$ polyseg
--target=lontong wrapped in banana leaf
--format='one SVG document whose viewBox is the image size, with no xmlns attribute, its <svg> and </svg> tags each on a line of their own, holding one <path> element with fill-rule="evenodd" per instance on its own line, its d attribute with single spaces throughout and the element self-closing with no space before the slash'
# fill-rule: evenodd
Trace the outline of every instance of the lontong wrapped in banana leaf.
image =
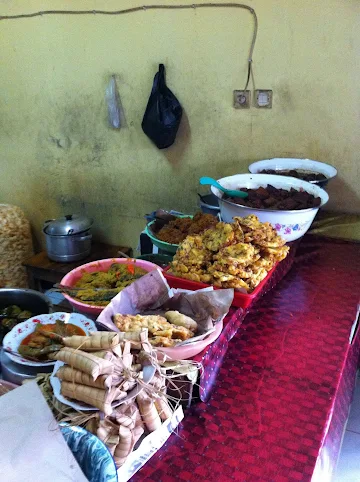
<svg viewBox="0 0 360 482">
<path fill-rule="evenodd" d="M 132 430 L 120 424 L 119 431 L 120 439 L 118 444 L 115 449 L 114 454 L 114 460 L 117 467 L 121 467 L 125 462 L 127 458 L 132 451 L 136 443 L 143 434 L 145 430 L 141 427 L 137 426 Z"/>
<path fill-rule="evenodd" d="M 136 399 L 139 409 L 142 418 L 148 430 L 152 432 L 159 428 L 161 425 L 161 420 L 153 399 L 143 390 L 137 395 Z"/>
<path fill-rule="evenodd" d="M 128 428 L 133 429 L 138 425 L 143 427 L 143 425 L 138 407 L 134 401 L 129 402 L 131 403 L 125 403 L 117 407 L 112 413 L 111 417 L 118 425 L 122 425 Z"/>
<path fill-rule="evenodd" d="M 61 392 L 63 396 L 83 402 L 95 407 L 102 411 L 106 415 L 111 415 L 113 410 L 111 405 L 114 400 L 119 400 L 126 397 L 127 394 L 117 387 L 114 387 L 108 390 L 101 389 L 77 384 L 72 382 L 62 381 L 61 386 Z"/>
<path fill-rule="evenodd" d="M 166 379 L 160 365 L 156 364 L 156 372 L 151 381 L 145 385 L 142 370 L 145 365 L 156 363 L 156 355 L 147 340 L 147 331 L 137 333 L 136 340 L 118 340 L 115 333 L 107 333 L 105 338 L 101 333 L 96 342 L 96 338 L 91 339 L 94 335 L 87 337 L 75 337 L 69 344 L 77 348 L 64 347 L 53 357 L 68 364 L 62 367 L 57 371 L 57 375 L 61 380 L 61 393 L 66 397 L 84 402 L 97 408 L 101 411 L 99 416 L 86 421 L 92 432 L 97 434 L 106 444 L 114 457 L 117 467 L 122 466 L 145 430 L 151 432 L 159 428 L 164 420 L 172 416 L 172 410 L 166 398 Z M 137 384 L 143 389 L 131 401 L 127 400 L 114 409 L 112 405 L 114 400 L 122 400 Z M 96 350 L 90 352 L 82 351 L 84 345 L 87 349 Z M 99 349 L 99 345 L 103 348 L 108 345 L 112 345 L 107 349 Z"/>
<path fill-rule="evenodd" d="M 120 339 L 119 334 L 111 332 L 94 332 L 87 336 L 75 336 L 67 337 L 62 339 L 64 346 L 89 352 L 103 350 L 108 350 L 113 348 L 120 343 Z"/>
<path fill-rule="evenodd" d="M 113 375 L 102 375 L 98 376 L 95 380 L 88 374 L 67 365 L 63 365 L 56 373 L 56 376 L 61 380 L 70 382 L 81 385 L 85 385 L 91 387 L 99 388 L 104 389 L 108 389 L 112 386 L 113 382 Z"/>
<path fill-rule="evenodd" d="M 95 435 L 106 444 L 111 454 L 114 455 L 115 448 L 116 448 L 120 440 L 119 430 L 119 426 L 108 418 L 103 418 L 98 421 L 98 426 Z"/>
<path fill-rule="evenodd" d="M 100 358 L 89 353 L 84 352 L 72 348 L 64 347 L 59 351 L 55 354 L 51 356 L 52 359 L 62 361 L 67 364 L 91 376 L 94 381 L 101 375 L 105 375 L 112 374 L 114 370 L 114 365 L 111 361 L 104 359 Z"/>
</svg>

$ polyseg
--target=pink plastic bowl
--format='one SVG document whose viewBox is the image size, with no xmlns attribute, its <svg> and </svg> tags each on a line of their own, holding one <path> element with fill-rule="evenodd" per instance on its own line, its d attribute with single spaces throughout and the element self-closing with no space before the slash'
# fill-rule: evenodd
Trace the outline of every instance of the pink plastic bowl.
<svg viewBox="0 0 360 482">
<path fill-rule="evenodd" d="M 215 327 L 215 331 L 213 332 L 204 339 L 196 342 L 186 344 L 186 345 L 170 348 L 160 347 L 156 347 L 157 351 L 164 354 L 169 358 L 173 360 L 183 360 L 187 359 L 192 358 L 197 355 L 202 351 L 209 345 L 215 341 L 220 335 L 222 331 L 223 327 L 223 319 L 217 323 Z"/>
<path fill-rule="evenodd" d="M 149 272 L 157 269 L 162 270 L 158 266 L 150 262 L 140 259 L 118 258 L 112 258 L 91 262 L 83 265 L 71 271 L 61 280 L 61 284 L 69 287 L 73 287 L 85 272 L 91 273 L 97 271 L 107 271 L 113 263 L 125 264 L 133 264 Z M 98 316 L 106 306 L 101 306 L 86 304 L 79 301 L 64 293 L 64 297 L 69 301 L 76 311 L 86 314 Z"/>
</svg>

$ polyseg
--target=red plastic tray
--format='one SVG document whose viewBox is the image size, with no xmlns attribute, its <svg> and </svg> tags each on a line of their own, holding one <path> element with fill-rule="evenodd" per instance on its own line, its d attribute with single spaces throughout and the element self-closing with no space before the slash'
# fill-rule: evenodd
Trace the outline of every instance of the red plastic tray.
<svg viewBox="0 0 360 482">
<path fill-rule="evenodd" d="M 233 301 L 232 306 L 239 307 L 245 309 L 249 307 L 259 296 L 261 296 L 266 284 L 273 274 L 277 267 L 279 263 L 278 263 L 269 271 L 267 275 L 254 290 L 252 293 L 247 294 L 240 292 L 235 291 L 234 297 Z M 189 290 L 194 291 L 205 288 L 211 286 L 207 284 L 177 277 L 169 273 L 168 274 L 169 267 L 162 272 L 164 276 L 168 282 L 171 288 L 185 289 Z M 221 288 L 214 287 L 214 289 L 219 289 Z"/>
</svg>

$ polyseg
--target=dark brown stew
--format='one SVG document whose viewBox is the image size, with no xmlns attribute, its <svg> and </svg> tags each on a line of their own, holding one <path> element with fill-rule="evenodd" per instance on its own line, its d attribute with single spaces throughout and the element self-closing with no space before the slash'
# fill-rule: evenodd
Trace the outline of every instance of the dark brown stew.
<svg viewBox="0 0 360 482">
<path fill-rule="evenodd" d="M 240 191 L 248 192 L 248 198 L 233 198 L 225 195 L 223 198 L 237 204 L 257 209 L 280 210 L 299 210 L 317 207 L 319 207 L 321 203 L 321 198 L 313 196 L 313 195 L 305 191 L 299 191 L 293 188 L 288 191 L 283 189 L 278 189 L 271 185 L 267 185 L 266 188 L 262 187 L 255 189 L 240 188 Z"/>
<path fill-rule="evenodd" d="M 294 177 L 308 182 L 315 181 L 324 181 L 328 179 L 324 174 L 313 172 L 308 171 L 288 170 L 281 170 L 265 169 L 259 172 L 259 174 L 263 174 L 278 175 Z"/>
</svg>

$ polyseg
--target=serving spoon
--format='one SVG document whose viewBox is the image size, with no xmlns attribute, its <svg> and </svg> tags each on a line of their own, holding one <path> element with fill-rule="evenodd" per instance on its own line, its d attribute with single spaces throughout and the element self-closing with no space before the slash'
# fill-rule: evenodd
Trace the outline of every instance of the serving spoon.
<svg viewBox="0 0 360 482">
<path fill-rule="evenodd" d="M 27 359 L 31 361 L 39 362 L 44 361 L 48 362 L 53 360 L 40 360 L 36 358 L 28 356 L 24 356 L 19 353 L 8 349 L 4 347 L 3 346 L 3 351 L 12 355 L 16 357 L 22 358 L 23 359 Z"/>
<path fill-rule="evenodd" d="M 248 197 L 248 193 L 242 191 L 236 190 L 230 190 L 225 188 L 214 179 L 210 177 L 201 177 L 200 180 L 200 184 L 203 185 L 209 185 L 213 186 L 217 188 L 226 194 L 227 196 L 232 197 L 246 198 Z"/>
</svg>

